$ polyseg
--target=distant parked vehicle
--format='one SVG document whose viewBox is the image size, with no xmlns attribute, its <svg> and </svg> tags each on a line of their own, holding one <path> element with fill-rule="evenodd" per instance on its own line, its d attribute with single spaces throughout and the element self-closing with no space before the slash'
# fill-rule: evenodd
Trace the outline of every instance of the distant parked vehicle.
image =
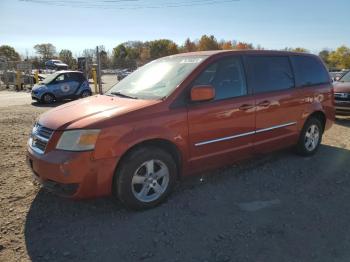
<svg viewBox="0 0 350 262">
<path fill-rule="evenodd" d="M 120 81 L 130 74 L 132 72 L 127 69 L 122 69 L 124 70 L 121 70 L 116 73 L 117 74 L 117 78 L 119 82 Z"/>
<path fill-rule="evenodd" d="M 88 82 L 82 72 L 76 71 L 60 71 L 46 77 L 45 79 L 38 84 L 33 86 L 31 94 L 33 99 L 45 103 L 51 103 L 58 100 L 69 99 L 83 98 L 92 95 L 91 90 Z"/>
<path fill-rule="evenodd" d="M 47 69 L 62 70 L 66 70 L 68 69 L 68 65 L 64 63 L 60 60 L 56 60 L 52 59 L 53 60 L 47 60 L 49 61 L 45 62 L 45 65 Z"/>
<path fill-rule="evenodd" d="M 332 71 L 331 70 L 330 75 L 333 81 L 337 81 L 341 78 L 348 72 L 350 71 L 345 69 L 344 70 L 338 71 Z"/>
<path fill-rule="evenodd" d="M 337 81 L 334 84 L 334 89 L 335 103 L 336 113 L 340 115 L 350 115 L 350 71 L 345 74 Z"/>
</svg>

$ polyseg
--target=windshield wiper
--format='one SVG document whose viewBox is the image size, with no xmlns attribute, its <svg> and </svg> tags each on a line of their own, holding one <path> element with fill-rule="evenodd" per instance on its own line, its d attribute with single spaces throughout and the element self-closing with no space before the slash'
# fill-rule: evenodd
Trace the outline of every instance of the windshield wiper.
<svg viewBox="0 0 350 262">
<path fill-rule="evenodd" d="M 124 94 L 120 92 L 111 92 L 110 94 L 121 97 L 135 99 L 139 99 L 136 97 Z"/>
</svg>

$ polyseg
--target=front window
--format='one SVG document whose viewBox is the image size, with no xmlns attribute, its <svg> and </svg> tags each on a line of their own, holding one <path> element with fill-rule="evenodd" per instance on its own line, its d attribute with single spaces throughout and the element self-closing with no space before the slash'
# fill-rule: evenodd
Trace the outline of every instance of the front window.
<svg viewBox="0 0 350 262">
<path fill-rule="evenodd" d="M 182 81 L 207 57 L 205 56 L 171 56 L 169 57 L 161 58 L 151 62 L 143 66 L 119 82 L 109 90 L 107 91 L 106 95 L 118 95 L 135 98 L 146 99 L 160 99 L 169 96 Z"/>
<path fill-rule="evenodd" d="M 41 83 L 46 85 L 49 84 L 57 77 L 58 73 L 53 73 L 55 74 L 52 74 L 48 76 L 43 80 L 42 79 Z"/>
<path fill-rule="evenodd" d="M 346 73 L 339 81 L 342 82 L 350 82 L 350 71 Z"/>
</svg>

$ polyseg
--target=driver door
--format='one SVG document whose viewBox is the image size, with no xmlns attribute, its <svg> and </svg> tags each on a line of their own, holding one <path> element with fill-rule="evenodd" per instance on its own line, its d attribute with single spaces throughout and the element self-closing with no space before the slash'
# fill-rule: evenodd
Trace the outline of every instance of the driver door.
<svg viewBox="0 0 350 262">
<path fill-rule="evenodd" d="M 240 56 L 232 56 L 223 58 L 209 65 L 198 77 L 194 82 L 193 86 L 200 85 L 210 85 L 214 87 L 216 95 L 213 101 L 193 103 L 188 104 L 188 122 L 190 147 L 190 167 L 192 171 L 202 170 L 204 164 L 205 168 L 213 168 L 227 164 L 239 159 L 249 157 L 252 153 L 252 148 L 253 136 L 255 129 L 255 117 L 254 98 L 249 94 L 246 83 L 242 60 Z"/>
<path fill-rule="evenodd" d="M 79 86 L 79 82 L 74 78 L 73 78 L 71 73 L 63 73 L 56 77 L 54 84 L 54 93 L 56 97 L 61 98 L 69 97 L 74 95 L 76 91 Z"/>
</svg>

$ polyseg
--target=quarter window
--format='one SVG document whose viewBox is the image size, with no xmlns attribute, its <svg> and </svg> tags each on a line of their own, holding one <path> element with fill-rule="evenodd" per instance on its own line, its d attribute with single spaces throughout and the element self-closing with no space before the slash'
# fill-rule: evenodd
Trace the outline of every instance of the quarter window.
<svg viewBox="0 0 350 262">
<path fill-rule="evenodd" d="M 294 80 L 292 70 L 290 65 L 289 58 L 285 56 L 247 56 L 246 59 L 248 74 L 248 78 L 249 84 L 253 90 L 254 93 L 259 93 L 275 91 L 288 89 L 294 87 Z"/>
<path fill-rule="evenodd" d="M 247 91 L 242 63 L 240 57 L 231 57 L 229 58 L 225 58 L 208 66 L 199 76 L 194 82 L 194 85 L 212 85 L 215 89 L 215 100 L 219 100 L 241 96 L 247 94 Z"/>
<path fill-rule="evenodd" d="M 317 85 L 326 83 L 330 83 L 329 75 L 326 69 L 317 58 L 310 56 L 292 56 L 291 59 L 294 68 L 296 80 L 296 85 L 299 87 Z"/>
</svg>

